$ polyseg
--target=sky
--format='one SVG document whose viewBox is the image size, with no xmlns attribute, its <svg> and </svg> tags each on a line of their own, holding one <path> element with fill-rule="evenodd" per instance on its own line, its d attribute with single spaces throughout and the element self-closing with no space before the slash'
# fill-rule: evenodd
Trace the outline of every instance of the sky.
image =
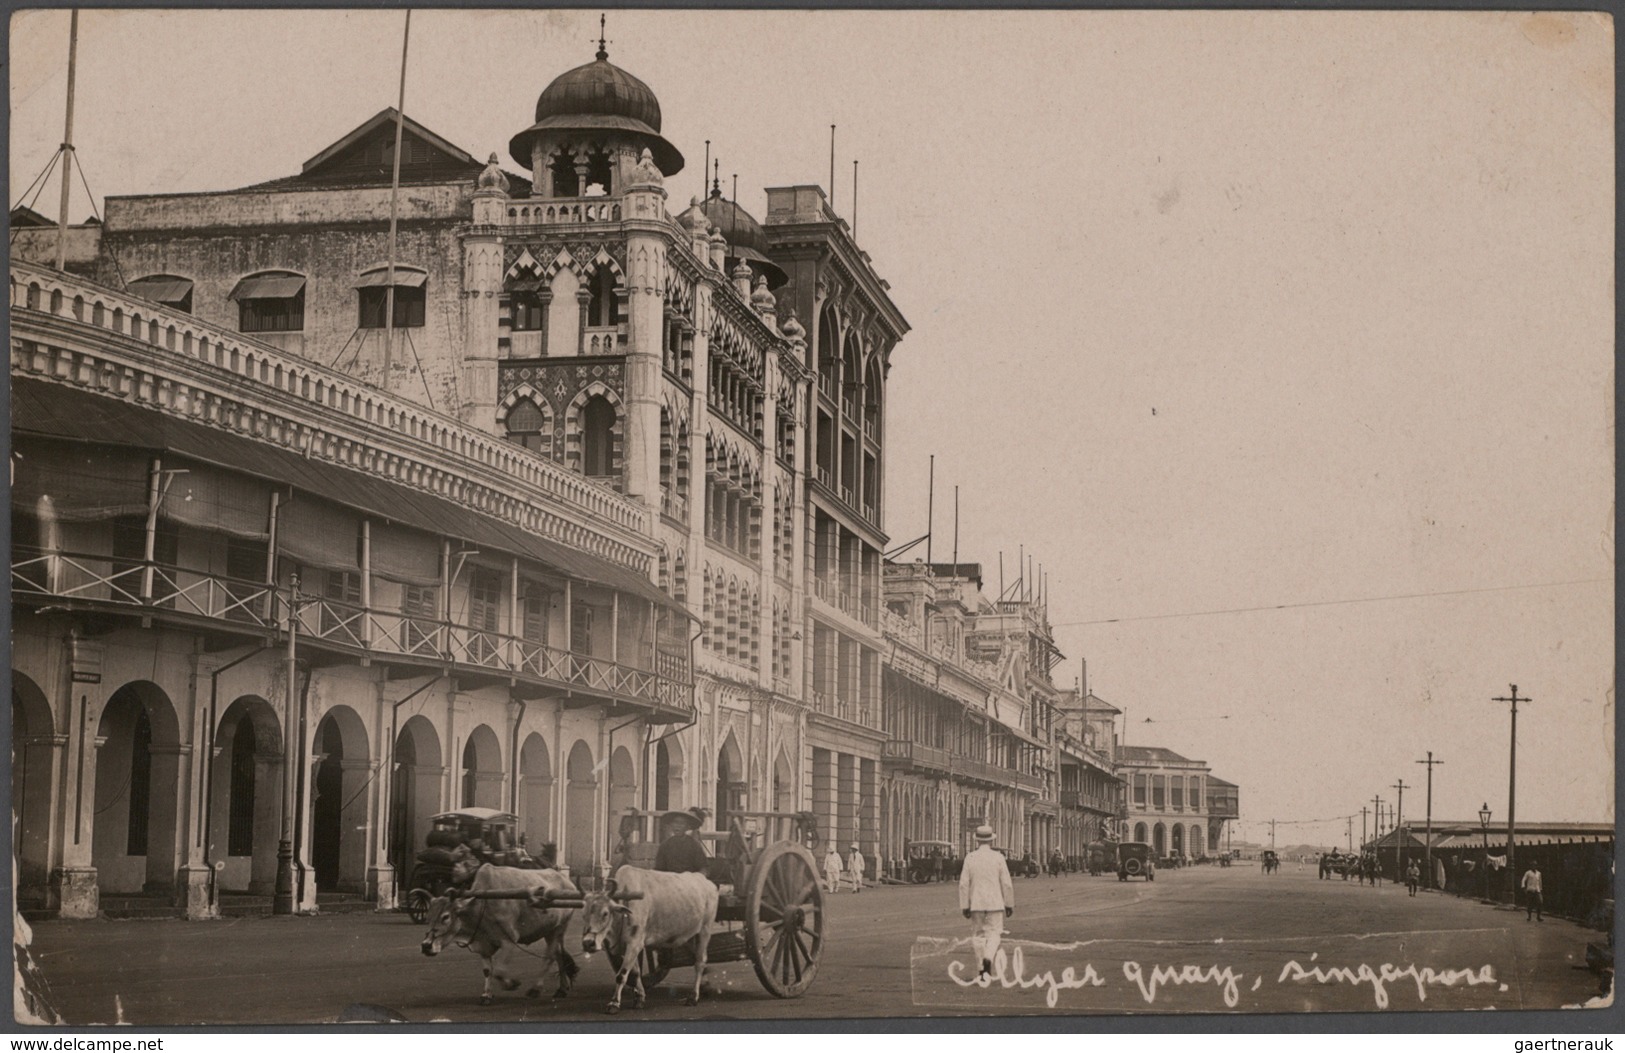
<svg viewBox="0 0 1625 1053">
<path fill-rule="evenodd" d="M 1481 803 L 1507 817 L 1509 687 L 1534 700 L 1519 707 L 1517 815 L 1523 820 L 1613 819 L 1613 37 L 1602 15 L 1465 12 L 609 12 L 610 59 L 652 86 L 687 168 L 666 182 L 674 212 L 702 190 L 705 139 L 743 207 L 761 217 L 767 186 L 830 182 L 830 124 L 836 125 L 834 197 L 913 329 L 892 354 L 887 397 L 885 528 L 897 543 L 927 532 L 928 462 L 935 455 L 934 560 L 953 557 L 953 488 L 959 488 L 958 558 L 1013 583 L 1022 550 L 1043 564 L 1066 686 L 1077 678 L 1124 712 L 1128 743 L 1171 747 L 1241 786 L 1241 837 L 1326 844 L 1360 836 L 1360 809 L 1404 795 L 1405 820 L 1423 819 L 1427 750 L 1434 753 L 1433 815 L 1474 822 Z M 403 12 L 86 11 L 81 18 L 74 139 L 89 188 L 99 195 L 226 189 L 284 175 L 396 99 Z M 597 11 L 414 12 L 405 112 L 481 158 L 528 127 L 535 98 L 554 76 L 593 58 Z M 68 14 L 51 10 L 12 16 L 11 202 L 16 205 L 62 139 Z M 76 186 L 71 218 L 82 220 L 93 202 Z M 55 181 L 34 206 L 55 216 Z"/>
</svg>

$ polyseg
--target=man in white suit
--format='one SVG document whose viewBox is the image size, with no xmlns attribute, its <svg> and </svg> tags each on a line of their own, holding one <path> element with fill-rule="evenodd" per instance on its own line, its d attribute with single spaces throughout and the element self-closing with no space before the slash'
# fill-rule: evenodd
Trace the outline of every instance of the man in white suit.
<svg viewBox="0 0 1625 1053">
<path fill-rule="evenodd" d="M 994 832 L 990 826 L 982 825 L 974 832 L 979 847 L 965 858 L 960 878 L 960 903 L 963 916 L 973 922 L 972 943 L 980 959 L 980 975 L 990 975 L 1003 931 L 1003 921 L 1012 915 L 1014 906 L 1013 887 L 1005 857 L 993 849 Z"/>
</svg>

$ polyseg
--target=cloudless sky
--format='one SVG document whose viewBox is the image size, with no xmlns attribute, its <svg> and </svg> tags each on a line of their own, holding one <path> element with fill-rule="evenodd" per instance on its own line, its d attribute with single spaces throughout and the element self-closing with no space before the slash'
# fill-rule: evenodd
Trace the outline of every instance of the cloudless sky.
<svg viewBox="0 0 1625 1053">
<path fill-rule="evenodd" d="M 1068 685 L 1087 658 L 1090 688 L 1125 711 L 1129 743 L 1169 746 L 1241 785 L 1242 837 L 1262 838 L 1277 817 L 1279 842 L 1342 843 L 1344 820 L 1404 778 L 1406 818 L 1422 819 L 1425 750 L 1436 753 L 1434 815 L 1473 820 L 1482 801 L 1506 816 L 1509 683 L 1535 700 L 1519 710 L 1519 818 L 1611 820 L 1613 812 L 1613 39 L 1604 17 L 1553 13 L 1075 12 L 958 13 L 619 11 L 609 13 L 610 59 L 651 85 L 688 168 L 667 181 L 674 213 L 700 192 L 706 138 L 745 209 L 762 216 L 766 186 L 829 182 L 829 124 L 836 124 L 836 209 L 853 220 L 853 158 L 860 160 L 856 232 L 914 329 L 893 354 L 887 405 L 886 530 L 900 543 L 926 531 L 928 456 L 936 454 L 936 560 L 951 558 L 953 486 L 960 487 L 959 557 L 1013 582 L 1020 545 L 1043 562 Z M 283 175 L 396 99 L 402 12 L 83 12 L 74 142 L 97 195 L 227 189 Z M 415 12 L 405 111 L 483 159 L 529 125 L 536 96 L 554 76 L 593 57 L 597 12 Z M 12 18 L 12 204 L 61 142 L 68 14 L 22 12 Z M 54 181 L 34 207 L 55 217 Z M 72 219 L 91 210 L 76 188 Z"/>
</svg>

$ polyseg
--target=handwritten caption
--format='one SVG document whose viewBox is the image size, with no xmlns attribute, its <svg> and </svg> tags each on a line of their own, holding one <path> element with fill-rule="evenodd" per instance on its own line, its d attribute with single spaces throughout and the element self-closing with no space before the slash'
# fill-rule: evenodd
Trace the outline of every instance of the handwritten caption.
<svg viewBox="0 0 1625 1053">
<path fill-rule="evenodd" d="M 1286 947 L 1230 947 L 1230 963 L 1183 948 L 1109 941 L 1061 946 L 1009 940 L 994 954 L 991 973 L 982 973 L 967 940 L 918 939 L 912 957 L 915 1003 L 1019 1010 L 1025 1008 L 1118 1011 L 1264 1011 L 1450 1008 L 1487 1007 L 1508 993 L 1493 964 L 1447 964 L 1339 955 L 1322 960 L 1320 952 L 1280 954 Z"/>
</svg>

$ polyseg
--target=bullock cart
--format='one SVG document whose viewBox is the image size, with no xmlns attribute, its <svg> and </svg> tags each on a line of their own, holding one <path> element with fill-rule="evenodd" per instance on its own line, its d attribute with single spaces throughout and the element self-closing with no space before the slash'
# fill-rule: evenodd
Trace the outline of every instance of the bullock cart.
<svg viewBox="0 0 1625 1053">
<path fill-rule="evenodd" d="M 818 842 L 816 821 L 811 812 L 729 812 L 727 830 L 699 834 L 710 856 L 706 874 L 719 888 L 717 923 L 707 947 L 708 964 L 749 960 L 764 988 L 778 998 L 793 998 L 805 993 L 816 975 L 825 939 L 823 895 L 815 860 L 808 846 Z M 660 824 L 664 813 L 632 809 L 621 818 L 620 839 L 611 863 L 651 867 L 661 835 L 670 833 Z M 658 984 L 671 969 L 693 966 L 691 953 L 681 950 L 646 951 L 642 971 L 645 988 Z"/>
<path fill-rule="evenodd" d="M 424 923 L 431 900 L 445 893 L 452 884 L 452 855 L 459 846 L 466 846 L 480 861 L 534 870 L 546 866 L 549 846 L 544 846 L 544 859 L 534 860 L 517 841 L 518 816 L 493 809 L 470 807 L 441 813 L 431 817 L 424 848 L 417 852 L 403 903 L 412 922 Z"/>
</svg>

